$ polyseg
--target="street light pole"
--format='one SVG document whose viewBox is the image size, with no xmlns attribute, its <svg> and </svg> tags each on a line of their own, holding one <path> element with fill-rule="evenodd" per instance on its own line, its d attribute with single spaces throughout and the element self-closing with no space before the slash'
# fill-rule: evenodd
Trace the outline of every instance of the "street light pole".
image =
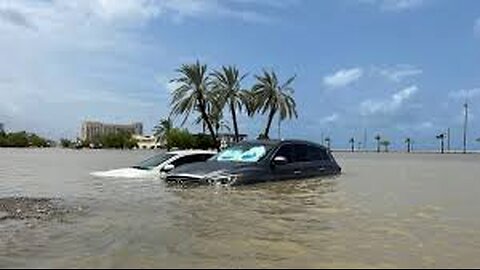
<svg viewBox="0 0 480 270">
<path fill-rule="evenodd" d="M 468 116 L 468 96 L 467 94 L 467 99 L 464 105 L 465 113 L 464 125 L 463 140 L 463 153 L 466 154 L 467 152 L 467 134 Z"/>
<path fill-rule="evenodd" d="M 449 153 L 451 149 L 451 136 L 450 138 L 451 134 L 450 129 L 449 127 L 447 130 L 447 149 Z"/>
<path fill-rule="evenodd" d="M 364 136 L 363 140 L 364 138 L 363 147 L 366 151 L 367 149 L 367 128 L 365 128 L 364 131 Z"/>
</svg>

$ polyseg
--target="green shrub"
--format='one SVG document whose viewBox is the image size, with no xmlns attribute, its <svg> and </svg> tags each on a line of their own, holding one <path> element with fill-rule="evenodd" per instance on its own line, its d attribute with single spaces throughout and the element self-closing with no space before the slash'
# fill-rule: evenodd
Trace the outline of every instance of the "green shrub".
<svg viewBox="0 0 480 270">
<path fill-rule="evenodd" d="M 19 132 L 5 133 L 4 132 L 0 133 L 0 147 L 49 147 L 51 144 L 51 142 L 33 133 L 28 133 L 24 131 Z"/>
<path fill-rule="evenodd" d="M 183 129 L 173 128 L 166 134 L 167 148 L 168 149 L 176 148 L 181 149 L 211 149 L 216 147 L 212 140 L 210 136 L 205 134 L 198 134 L 194 135 L 190 133 L 187 129 Z"/>
<path fill-rule="evenodd" d="M 117 133 L 112 133 L 103 135 L 96 138 L 89 142 L 90 141 L 83 142 L 83 145 L 89 147 L 92 143 L 95 148 L 104 148 L 127 149 L 131 149 L 137 146 L 137 141 L 132 137 L 131 133 L 125 132 L 119 132 Z"/>
</svg>

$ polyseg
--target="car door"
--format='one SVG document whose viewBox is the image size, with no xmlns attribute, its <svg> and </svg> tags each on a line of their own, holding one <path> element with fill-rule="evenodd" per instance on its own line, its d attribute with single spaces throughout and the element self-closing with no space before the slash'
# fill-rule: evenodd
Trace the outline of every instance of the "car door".
<svg viewBox="0 0 480 270">
<path fill-rule="evenodd" d="M 278 165 L 272 164 L 272 171 L 273 177 L 275 181 L 280 180 L 287 180 L 295 178 L 296 167 L 293 161 L 293 144 L 284 144 L 280 146 L 280 147 L 273 157 L 272 161 L 277 157 L 282 157 L 286 158 L 287 162 L 286 164 Z"/>
<path fill-rule="evenodd" d="M 310 159 L 309 152 L 309 148 L 307 144 L 299 143 L 293 145 L 293 155 L 294 175 L 296 179 L 298 179 L 311 177 L 314 173 L 315 167 L 316 166 Z"/>
<path fill-rule="evenodd" d="M 331 161 L 326 149 L 313 145 L 309 145 L 308 148 L 308 152 L 310 163 L 310 173 L 309 177 L 313 177 L 325 175 L 329 174 L 333 170 L 332 165 L 333 164 Z"/>
</svg>

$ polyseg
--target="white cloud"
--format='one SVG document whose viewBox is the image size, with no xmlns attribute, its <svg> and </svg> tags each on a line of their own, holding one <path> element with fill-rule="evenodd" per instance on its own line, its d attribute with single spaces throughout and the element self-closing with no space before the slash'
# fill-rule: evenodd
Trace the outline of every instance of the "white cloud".
<svg viewBox="0 0 480 270">
<path fill-rule="evenodd" d="M 397 65 L 397 66 L 390 68 L 378 68 L 378 70 L 379 74 L 394 82 L 400 82 L 406 78 L 421 75 L 424 71 L 420 69 L 410 65 Z"/>
<path fill-rule="evenodd" d="M 231 18 L 255 23 L 260 22 L 271 22 L 271 18 L 257 11 L 259 4 L 252 2 L 246 2 L 242 7 L 229 5 L 233 0 L 228 1 L 208 0 L 120 0 L 75 0 L 63 1 L 59 0 L 45 1 L 17 0 L 19 1 L 8 1 L 0 3 L 0 22 L 18 26 L 31 27 L 40 24 L 45 27 L 45 24 L 58 25 L 66 20 L 79 19 L 79 23 L 84 25 L 94 23 L 112 24 L 116 26 L 128 23 L 138 24 L 148 20 L 163 17 L 170 18 L 178 22 L 187 18 L 216 17 Z M 286 7 L 267 2 L 263 4 L 273 8 L 282 9 Z"/>
<path fill-rule="evenodd" d="M 166 93 L 171 93 L 176 89 L 181 86 L 181 84 L 177 82 L 173 81 L 173 82 L 166 76 L 162 75 L 158 75 L 160 76 L 157 76 L 157 82 L 168 92 Z"/>
<path fill-rule="evenodd" d="M 323 83 L 326 87 L 333 88 L 338 88 L 347 86 L 360 79 L 363 75 L 363 70 L 360 68 L 353 68 L 349 69 L 342 69 L 333 74 L 325 76 L 323 79 Z"/>
<path fill-rule="evenodd" d="M 73 134 L 79 123 L 86 116 L 99 119 L 113 117 L 120 119 L 131 117 L 147 122 L 168 111 L 168 92 L 175 86 L 165 81 L 159 85 L 154 75 L 171 69 L 183 56 L 166 51 L 162 37 L 150 32 L 146 25 L 157 19 L 176 22 L 194 19 L 225 19 L 249 22 L 271 22 L 272 18 L 262 12 L 269 7 L 269 14 L 288 6 L 278 5 L 276 1 L 235 3 L 231 0 L 70 0 L 50 0 L 46 1 L 28 0 L 0 0 L 0 95 L 0 116 L 4 119 L 11 119 L 9 126 L 19 129 L 45 127 L 54 123 L 68 127 Z M 63 111 L 66 107 L 71 109 L 68 116 Z M 158 88 L 166 90 L 159 93 Z M 131 109 L 125 111 L 125 105 Z"/>
<path fill-rule="evenodd" d="M 434 125 L 433 123 L 429 121 L 424 121 L 426 122 L 423 122 L 419 125 L 418 126 L 419 128 L 424 129 L 429 129 L 433 127 Z"/>
<path fill-rule="evenodd" d="M 14 25 L 27 28 L 32 28 L 33 30 L 34 26 L 28 20 L 25 15 L 21 13 L 16 10 L 7 8 L 3 8 L 1 9 L 0 10 L 0 22 L 2 21 L 5 23 Z"/>
<path fill-rule="evenodd" d="M 413 95 L 418 91 L 418 87 L 414 85 L 406 88 L 392 95 L 389 99 L 385 100 L 372 100 L 370 99 L 365 101 L 360 104 L 360 110 L 363 115 L 370 115 L 378 113 L 393 113 L 400 109 L 404 104 L 406 100 L 410 99 L 412 95 Z"/>
<path fill-rule="evenodd" d="M 322 124 L 326 124 L 333 123 L 337 121 L 338 121 L 339 117 L 340 116 L 336 113 L 334 113 L 330 115 L 320 119 L 320 123 Z"/>
<path fill-rule="evenodd" d="M 477 97 L 478 96 L 480 96 L 480 88 L 475 88 L 473 89 L 464 89 L 460 90 L 452 91 L 449 93 L 449 97 L 453 99 L 459 99 L 463 100 Z"/>
<path fill-rule="evenodd" d="M 423 6 L 426 1 L 424 0 L 358 0 L 361 2 L 359 3 L 364 3 L 373 5 L 378 6 L 380 10 L 387 11 L 402 11 L 414 9 Z"/>
</svg>

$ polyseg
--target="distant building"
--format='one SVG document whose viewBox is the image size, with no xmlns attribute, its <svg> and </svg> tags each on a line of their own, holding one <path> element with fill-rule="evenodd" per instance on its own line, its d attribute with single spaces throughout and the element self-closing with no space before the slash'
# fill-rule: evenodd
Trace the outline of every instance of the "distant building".
<svg viewBox="0 0 480 270">
<path fill-rule="evenodd" d="M 116 134 L 122 132 L 128 132 L 134 135 L 143 135 L 143 123 L 121 124 L 109 124 L 98 122 L 87 121 L 82 123 L 81 134 L 81 139 L 84 141 L 90 141 L 97 137 L 109 134 Z"/>
<path fill-rule="evenodd" d="M 229 146 L 230 145 L 235 143 L 235 134 L 229 133 L 219 133 L 218 135 L 218 139 L 220 142 L 220 148 L 222 148 L 222 149 Z M 248 135 L 244 134 L 239 134 L 239 141 L 242 141 L 246 139 Z"/>
<path fill-rule="evenodd" d="M 148 136 L 138 135 L 133 135 L 133 138 L 138 141 L 137 142 L 138 148 L 143 149 L 151 149 L 160 148 L 163 146 L 161 142 L 157 142 L 157 138 L 155 136 L 151 136 L 147 135 Z"/>
</svg>

